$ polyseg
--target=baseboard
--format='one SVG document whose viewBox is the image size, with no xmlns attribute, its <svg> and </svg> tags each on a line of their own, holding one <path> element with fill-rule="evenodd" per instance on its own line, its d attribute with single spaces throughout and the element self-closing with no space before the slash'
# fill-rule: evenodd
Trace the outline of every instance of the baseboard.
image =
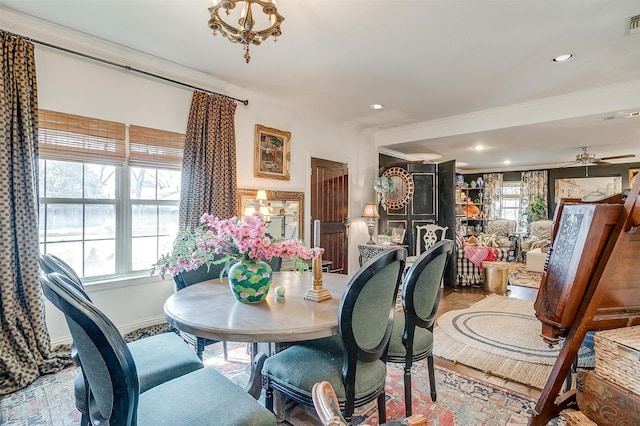
<svg viewBox="0 0 640 426">
<path fill-rule="evenodd" d="M 157 316 L 151 317 L 137 321 L 127 324 L 121 325 L 117 325 L 119 331 L 122 336 L 138 329 L 155 325 L 160 324 L 166 323 L 165 317 L 162 314 Z M 55 347 L 59 345 L 72 343 L 72 339 L 70 335 L 65 336 L 51 340 L 51 347 Z"/>
</svg>

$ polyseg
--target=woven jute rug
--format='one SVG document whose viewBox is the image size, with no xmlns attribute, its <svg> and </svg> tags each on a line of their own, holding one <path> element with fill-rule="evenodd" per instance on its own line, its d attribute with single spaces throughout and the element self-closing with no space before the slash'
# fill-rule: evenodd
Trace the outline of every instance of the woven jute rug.
<svg viewBox="0 0 640 426">
<path fill-rule="evenodd" d="M 447 312 L 439 318 L 434 333 L 434 355 L 446 359 L 469 366 L 492 375 L 529 385 L 540 389 L 544 386 L 559 352 L 559 347 L 550 348 L 540 336 L 541 323 L 535 316 L 533 302 L 496 295 L 491 295 L 467 309 Z M 583 349 L 580 354 L 582 364 L 588 364 L 593 357 L 593 352 Z"/>
<path fill-rule="evenodd" d="M 525 264 L 517 262 L 514 262 L 509 265 L 509 271 L 508 276 L 509 284 L 532 288 L 539 288 L 542 278 L 543 273 L 528 271 Z"/>
</svg>

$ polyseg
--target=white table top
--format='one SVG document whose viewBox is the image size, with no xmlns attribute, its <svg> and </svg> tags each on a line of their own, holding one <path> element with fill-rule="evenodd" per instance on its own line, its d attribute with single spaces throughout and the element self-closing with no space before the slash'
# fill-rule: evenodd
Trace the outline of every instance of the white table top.
<svg viewBox="0 0 640 426">
<path fill-rule="evenodd" d="M 274 272 L 270 291 L 263 303 L 245 304 L 237 301 L 231 292 L 226 277 L 222 282 L 217 279 L 192 285 L 172 295 L 165 303 L 164 310 L 167 321 L 179 330 L 201 337 L 216 340 L 242 342 L 287 342 L 307 340 L 331 336 L 337 333 L 337 316 L 340 299 L 351 276 L 341 274 L 323 273 L 323 285 L 332 294 L 332 299 L 318 303 L 302 299 L 305 293 L 312 286 L 313 276 L 311 272 L 298 273 L 290 271 Z M 285 298 L 275 297 L 274 292 L 276 286 L 284 286 L 286 290 Z"/>
</svg>

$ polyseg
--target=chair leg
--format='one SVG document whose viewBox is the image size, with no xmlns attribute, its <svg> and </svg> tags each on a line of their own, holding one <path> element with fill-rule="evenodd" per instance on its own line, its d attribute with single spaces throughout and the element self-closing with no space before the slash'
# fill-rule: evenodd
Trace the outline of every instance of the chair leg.
<svg viewBox="0 0 640 426">
<path fill-rule="evenodd" d="M 83 426 L 91 426 L 87 416 L 85 413 L 82 413 L 81 417 L 81 421 L 80 425 Z"/>
<path fill-rule="evenodd" d="M 196 339 L 196 353 L 198 357 L 202 362 L 203 358 L 203 354 L 205 346 L 204 344 L 204 340 L 202 339 Z"/>
<path fill-rule="evenodd" d="M 383 389 L 383 391 L 378 397 L 377 402 L 378 406 L 378 410 L 379 424 L 382 424 L 386 422 L 386 394 Z"/>
<path fill-rule="evenodd" d="M 223 346 L 223 359 L 226 361 L 228 361 L 227 344 L 227 342 L 225 341 L 222 342 Z"/>
<path fill-rule="evenodd" d="M 427 358 L 427 360 L 429 375 L 430 386 L 431 398 L 433 402 L 436 402 L 437 396 L 436 387 L 435 372 L 433 356 L 429 355 Z"/>
<path fill-rule="evenodd" d="M 271 386 L 270 387 L 269 379 L 263 376 L 263 388 L 265 391 L 265 406 L 269 411 L 274 412 L 273 395 L 273 390 Z"/>
<path fill-rule="evenodd" d="M 412 414 L 412 386 L 411 369 L 411 365 L 407 366 L 405 363 L 404 374 L 404 389 L 405 409 L 406 417 L 410 417 Z"/>
</svg>

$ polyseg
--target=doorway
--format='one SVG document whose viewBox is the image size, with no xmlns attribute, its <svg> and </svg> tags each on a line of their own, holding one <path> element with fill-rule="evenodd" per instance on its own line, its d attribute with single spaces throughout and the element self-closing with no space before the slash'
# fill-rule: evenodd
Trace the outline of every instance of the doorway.
<svg viewBox="0 0 640 426">
<path fill-rule="evenodd" d="M 347 164 L 311 157 L 311 227 L 312 235 L 316 235 L 315 224 L 316 219 L 320 221 L 320 247 L 324 248 L 323 261 L 332 262 L 328 266 L 329 271 L 346 274 L 348 267 L 348 228 L 349 224 L 348 211 L 348 168 Z"/>
</svg>

